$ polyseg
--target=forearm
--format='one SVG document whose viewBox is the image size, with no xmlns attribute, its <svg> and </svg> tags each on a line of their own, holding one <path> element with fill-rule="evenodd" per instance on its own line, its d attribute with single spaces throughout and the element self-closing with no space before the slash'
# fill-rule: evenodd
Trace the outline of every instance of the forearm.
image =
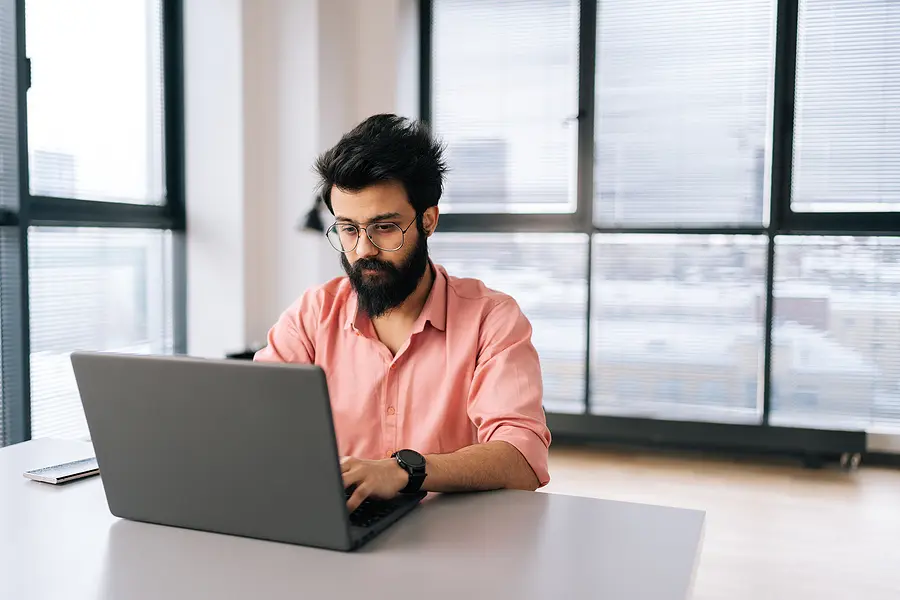
<svg viewBox="0 0 900 600">
<path fill-rule="evenodd" d="M 539 485 L 539 481 L 532 468 L 522 454 L 512 445 L 504 441 L 493 441 L 483 444 L 475 444 L 449 454 L 426 455 L 426 478 L 422 489 L 433 492 L 454 492 L 477 491 L 500 489 L 520 489 L 535 490 Z"/>
</svg>

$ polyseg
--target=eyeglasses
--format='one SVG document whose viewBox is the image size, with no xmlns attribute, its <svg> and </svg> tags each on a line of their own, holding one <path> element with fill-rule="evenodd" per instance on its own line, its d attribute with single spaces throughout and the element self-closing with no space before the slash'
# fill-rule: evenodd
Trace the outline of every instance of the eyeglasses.
<svg viewBox="0 0 900 600">
<path fill-rule="evenodd" d="M 381 250 L 391 252 L 399 250 L 404 244 L 406 232 L 416 220 L 416 217 L 403 229 L 398 224 L 387 222 L 379 222 L 371 223 L 363 228 L 372 244 Z M 331 245 L 336 251 L 344 253 L 352 252 L 357 246 L 362 231 L 359 226 L 349 223 L 334 223 L 326 232 L 326 236 Z"/>
</svg>

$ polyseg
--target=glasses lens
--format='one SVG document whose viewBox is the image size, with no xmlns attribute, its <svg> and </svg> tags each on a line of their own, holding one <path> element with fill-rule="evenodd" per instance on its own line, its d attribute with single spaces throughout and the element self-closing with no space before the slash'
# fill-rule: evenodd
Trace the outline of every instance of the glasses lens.
<svg viewBox="0 0 900 600">
<path fill-rule="evenodd" d="M 389 251 L 394 251 L 399 249 L 403 243 L 403 232 L 398 225 L 391 223 L 372 223 L 367 228 L 367 232 L 369 237 L 376 246 L 382 250 Z"/>
<path fill-rule="evenodd" d="M 358 241 L 359 234 L 357 229 L 354 225 L 344 224 L 334 224 L 327 231 L 326 236 L 334 249 L 340 252 L 348 252 L 354 249 Z"/>
</svg>

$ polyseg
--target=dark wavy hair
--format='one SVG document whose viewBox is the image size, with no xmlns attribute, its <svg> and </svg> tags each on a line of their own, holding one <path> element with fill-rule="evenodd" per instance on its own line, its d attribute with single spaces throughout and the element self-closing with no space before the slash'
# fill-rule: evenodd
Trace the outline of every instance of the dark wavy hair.
<svg viewBox="0 0 900 600">
<path fill-rule="evenodd" d="M 366 119 L 343 136 L 335 146 L 322 153 L 315 162 L 315 168 L 320 178 L 318 192 L 332 215 L 331 192 L 333 186 L 355 192 L 382 181 L 398 181 L 404 186 L 407 196 L 417 215 L 421 215 L 427 208 L 437 205 L 442 194 L 447 167 L 444 160 L 444 147 L 433 135 L 425 123 L 390 114 L 377 114 Z"/>
</svg>

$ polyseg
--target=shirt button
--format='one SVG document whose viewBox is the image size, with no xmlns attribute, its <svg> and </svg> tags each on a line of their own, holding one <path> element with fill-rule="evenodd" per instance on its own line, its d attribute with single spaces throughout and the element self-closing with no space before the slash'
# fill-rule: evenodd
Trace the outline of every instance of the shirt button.
<svg viewBox="0 0 900 600">
<path fill-rule="evenodd" d="M 396 368 L 396 363 L 392 364 L 391 365 L 390 369 L 395 370 Z"/>
<path fill-rule="evenodd" d="M 389 415 L 393 415 L 395 414 L 395 410 L 394 407 L 390 406 L 387 409 L 387 414 Z"/>
</svg>

